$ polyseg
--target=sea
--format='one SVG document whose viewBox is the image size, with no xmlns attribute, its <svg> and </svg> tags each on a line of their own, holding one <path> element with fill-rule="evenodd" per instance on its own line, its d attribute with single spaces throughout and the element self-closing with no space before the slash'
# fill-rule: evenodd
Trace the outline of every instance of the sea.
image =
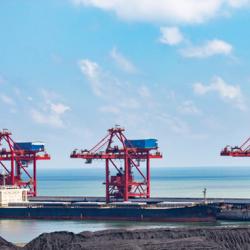
<svg viewBox="0 0 250 250">
<path fill-rule="evenodd" d="M 151 177 L 151 197 L 203 197 L 202 191 L 207 188 L 207 198 L 250 198 L 250 167 L 170 167 L 152 168 Z M 169 227 L 167 228 L 202 226 L 214 226 L 218 227 L 225 226 L 229 226 L 250 225 L 250 222 L 232 222 L 220 221 L 213 223 L 181 223 L 127 222 L 87 221 L 68 221 L 64 220 L 60 221 L 54 220 L 14 220 L 4 219 L 0 221 L 0 236 L 11 242 L 18 243 L 26 243 L 44 232 L 63 231 L 70 231 L 76 233 L 84 231 L 95 231 L 109 229 L 131 229 Z M 38 169 L 38 195 L 71 196 L 105 196 L 104 177 L 104 169 L 100 167 L 87 168 L 82 168 L 74 169 Z"/>
</svg>

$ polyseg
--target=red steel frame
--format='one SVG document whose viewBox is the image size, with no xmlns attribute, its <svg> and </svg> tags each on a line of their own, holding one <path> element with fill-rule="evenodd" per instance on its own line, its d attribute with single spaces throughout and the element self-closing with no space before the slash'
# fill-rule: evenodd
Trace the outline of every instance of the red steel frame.
<svg viewBox="0 0 250 250">
<path fill-rule="evenodd" d="M 78 158 L 85 159 L 87 163 L 91 163 L 94 159 L 98 160 L 101 159 L 105 160 L 106 174 L 106 202 L 108 203 L 113 198 L 123 198 L 124 201 L 128 201 L 131 198 L 150 198 L 150 159 L 158 159 L 163 157 L 158 151 L 158 148 L 136 148 L 126 145 L 125 141 L 127 140 L 124 134 L 124 129 L 117 127 L 108 130 L 108 134 L 90 150 L 82 150 L 80 151 L 74 150 L 70 157 L 73 158 Z M 141 165 L 142 160 L 146 162 L 146 173 L 142 172 Z M 133 174 L 133 170 L 136 171 L 141 181 L 135 181 Z M 117 160 L 123 163 L 121 167 L 118 167 Z M 116 174 L 111 176 L 111 167 L 115 172 Z M 114 145 L 115 140 L 121 146 Z M 107 147 L 104 151 L 100 151 L 103 147 Z"/>
<path fill-rule="evenodd" d="M 0 167 L 4 169 L 6 173 L 6 176 L 3 176 L 0 172 L 0 185 L 2 185 L 5 178 L 5 183 L 8 185 L 16 185 L 20 187 L 24 187 L 29 189 L 28 194 L 30 196 L 37 196 L 37 176 L 36 172 L 37 164 L 37 160 L 49 160 L 50 156 L 45 152 L 30 151 L 19 149 L 14 148 L 15 143 L 11 137 L 12 135 L 8 130 L 4 130 L 0 132 Z"/>
<path fill-rule="evenodd" d="M 250 138 L 248 138 L 240 147 L 236 146 L 235 147 L 227 146 L 221 151 L 221 156 L 225 156 L 240 157 L 250 157 Z"/>
</svg>

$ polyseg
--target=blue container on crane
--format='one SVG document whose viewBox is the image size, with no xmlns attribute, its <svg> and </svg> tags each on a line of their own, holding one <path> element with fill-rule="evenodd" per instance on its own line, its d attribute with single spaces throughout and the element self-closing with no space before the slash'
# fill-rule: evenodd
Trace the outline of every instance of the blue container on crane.
<svg viewBox="0 0 250 250">
<path fill-rule="evenodd" d="M 44 143 L 38 142 L 18 142 L 14 143 L 14 149 L 17 150 L 33 151 L 38 152 L 43 151 L 45 150 Z"/>
<path fill-rule="evenodd" d="M 158 146 L 157 139 L 139 139 L 137 140 L 126 140 L 125 143 L 126 147 L 133 148 L 139 148 L 143 149 L 150 148 L 158 148 Z"/>
</svg>

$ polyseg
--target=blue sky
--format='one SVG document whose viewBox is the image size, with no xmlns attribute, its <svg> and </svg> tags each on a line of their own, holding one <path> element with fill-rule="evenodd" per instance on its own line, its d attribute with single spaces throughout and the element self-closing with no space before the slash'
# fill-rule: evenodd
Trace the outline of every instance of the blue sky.
<svg viewBox="0 0 250 250">
<path fill-rule="evenodd" d="M 250 81 L 250 52 L 249 48 L 250 0 L 209 0 L 205 1 L 191 0 L 161 0 L 152 2 L 147 0 L 77 0 L 23 1 L 13 0 L 0 2 L 0 102 L 1 128 L 10 128 L 16 140 L 40 140 L 46 142 L 48 151 L 53 156 L 50 162 L 42 163 L 39 167 L 78 167 L 84 162 L 69 159 L 69 154 L 75 148 L 89 148 L 105 135 L 108 128 L 118 124 L 126 128 L 128 138 L 157 138 L 164 156 L 163 160 L 154 162 L 155 166 L 222 166 L 250 165 L 249 159 L 229 159 L 220 157 L 219 153 L 222 147 L 228 144 L 237 145 L 249 136 L 250 112 L 249 107 Z"/>
</svg>

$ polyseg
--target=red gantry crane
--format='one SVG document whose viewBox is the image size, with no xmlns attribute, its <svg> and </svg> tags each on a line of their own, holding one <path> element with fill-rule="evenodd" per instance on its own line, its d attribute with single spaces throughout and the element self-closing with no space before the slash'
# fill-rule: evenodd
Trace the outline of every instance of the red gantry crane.
<svg viewBox="0 0 250 250">
<path fill-rule="evenodd" d="M 28 196 L 37 196 L 37 179 L 36 174 L 37 160 L 49 160 L 50 156 L 46 153 L 44 148 L 44 144 L 40 143 L 24 142 L 16 142 L 12 139 L 12 135 L 8 130 L 4 129 L 5 130 L 0 131 L 0 166 L 3 170 L 3 172 L 0 172 L 0 185 L 15 185 L 24 188 L 28 188 Z"/>
<path fill-rule="evenodd" d="M 250 157 L 250 138 L 249 138 L 240 146 L 236 146 L 232 147 L 228 145 L 221 151 L 221 156 L 225 156 L 240 157 Z"/>
<path fill-rule="evenodd" d="M 135 140 L 127 140 L 124 134 L 124 129 L 118 126 L 108 130 L 108 134 L 97 144 L 89 150 L 74 150 L 70 156 L 72 158 L 78 158 L 85 159 L 86 163 L 90 163 L 94 160 L 104 160 L 106 168 L 106 202 L 109 203 L 112 198 L 118 199 L 120 198 L 127 202 L 131 198 L 150 198 L 150 160 L 162 158 L 162 156 L 158 150 L 157 139 Z M 141 165 L 144 165 L 146 169 L 144 172 Z M 136 173 L 136 179 L 134 178 Z"/>
</svg>

